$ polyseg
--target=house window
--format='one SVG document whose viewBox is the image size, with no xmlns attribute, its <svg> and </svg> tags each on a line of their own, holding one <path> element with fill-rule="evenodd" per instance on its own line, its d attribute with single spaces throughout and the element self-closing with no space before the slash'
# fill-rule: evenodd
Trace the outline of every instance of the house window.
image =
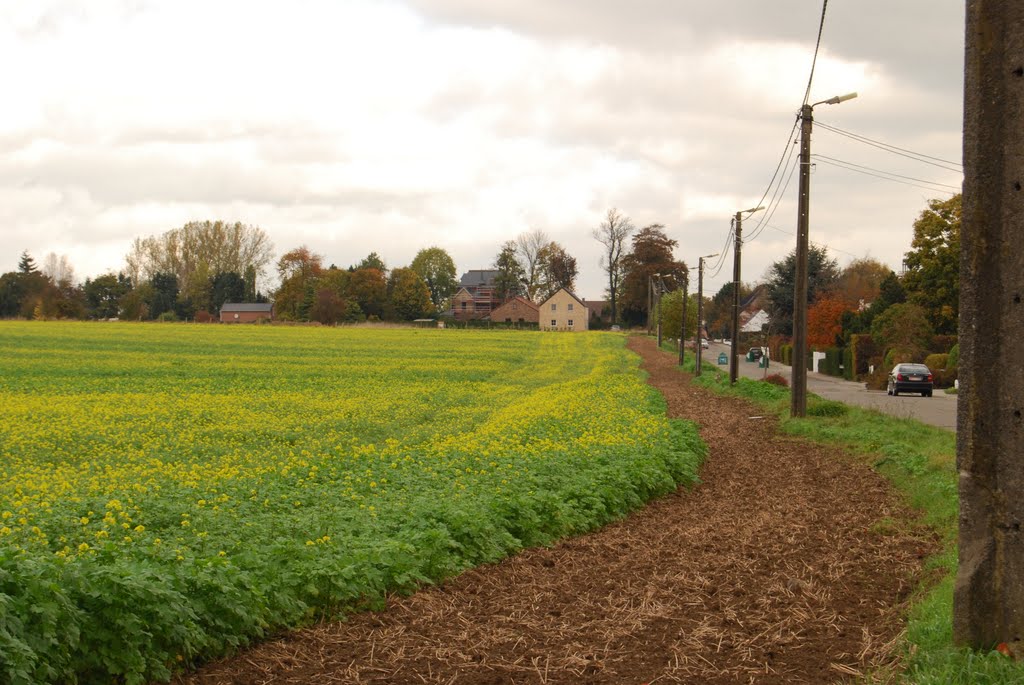
<svg viewBox="0 0 1024 685">
<path fill-rule="evenodd" d="M 461 307 L 464 311 L 467 307 L 467 303 L 464 299 L 461 303 Z"/>
<path fill-rule="evenodd" d="M 574 307 L 574 303 L 570 303 L 567 305 L 568 311 L 573 311 Z"/>
<path fill-rule="evenodd" d="M 551 306 L 551 311 L 556 311 L 557 304 L 556 303 L 552 303 Z"/>
<path fill-rule="evenodd" d="M 557 327 L 557 321 L 553 319 L 551 321 L 551 327 L 553 328 Z"/>
<path fill-rule="evenodd" d="M 574 326 L 573 319 L 569 319 L 568 322 L 568 327 L 572 328 Z"/>
</svg>

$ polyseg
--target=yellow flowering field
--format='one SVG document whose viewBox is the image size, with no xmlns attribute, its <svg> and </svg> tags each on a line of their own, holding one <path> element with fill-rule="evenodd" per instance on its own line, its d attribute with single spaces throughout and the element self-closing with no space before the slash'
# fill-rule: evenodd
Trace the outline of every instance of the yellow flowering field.
<svg viewBox="0 0 1024 685">
<path fill-rule="evenodd" d="M 230 650 L 275 629 L 379 603 L 385 592 L 406 590 L 510 553 L 600 525 L 693 478 L 702 449 L 693 426 L 665 419 L 663 401 L 646 383 L 621 335 L 397 329 L 29 322 L 0 322 L 0 682 L 22 683 L 167 680 L 175 670 Z"/>
</svg>

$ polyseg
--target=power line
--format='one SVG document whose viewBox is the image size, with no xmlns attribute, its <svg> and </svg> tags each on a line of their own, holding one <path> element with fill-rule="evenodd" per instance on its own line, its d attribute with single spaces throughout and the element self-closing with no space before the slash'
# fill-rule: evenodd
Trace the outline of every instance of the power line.
<svg viewBox="0 0 1024 685">
<path fill-rule="evenodd" d="M 816 62 L 821 42 L 828 0 L 823 0 L 823 4 L 817 39 L 808 81 L 803 102 L 804 106 L 808 102 L 812 84 Z"/>
<path fill-rule="evenodd" d="M 763 230 L 763 225 L 769 222 L 779 207 L 794 173 L 799 165 L 799 161 L 795 160 L 790 167 L 789 161 L 786 162 L 789 167 L 789 172 L 783 185 L 778 186 L 772 200 L 769 204 L 769 209 L 761 219 L 745 241 L 750 242 L 757 238 Z M 796 146 L 790 146 L 790 160 L 792 160 L 792 151 Z"/>
<path fill-rule="evenodd" d="M 734 219 L 730 225 L 730 229 L 726 238 L 725 244 L 719 254 L 719 259 L 717 263 L 714 267 L 714 273 L 708 277 L 711 278 L 717 276 L 725 262 L 732 244 L 732 240 L 735 230 Z"/>
<path fill-rule="evenodd" d="M 819 127 L 868 145 L 920 162 L 962 174 L 962 164 L 957 162 L 927 155 L 879 141 L 817 121 L 816 123 Z"/>
<path fill-rule="evenodd" d="M 881 179 L 927 190 L 946 192 L 960 192 L 959 187 L 901 175 L 855 164 L 846 161 L 815 154 L 813 157 L 826 164 Z"/>
</svg>

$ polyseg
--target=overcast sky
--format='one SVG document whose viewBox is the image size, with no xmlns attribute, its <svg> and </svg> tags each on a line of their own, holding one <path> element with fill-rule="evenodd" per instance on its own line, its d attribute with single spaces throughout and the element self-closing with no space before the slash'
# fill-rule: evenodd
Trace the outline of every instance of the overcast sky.
<svg viewBox="0 0 1024 685">
<path fill-rule="evenodd" d="M 0 61 L 4 68 L 0 129 L 0 271 L 14 270 L 22 249 L 41 260 L 49 252 L 68 255 L 80 279 L 120 269 L 131 241 L 197 220 L 221 219 L 258 225 L 271 236 L 278 255 L 302 243 L 343 267 L 377 250 L 389 266 L 406 266 L 420 248 L 437 245 L 450 251 L 460 271 L 490 267 L 501 243 L 530 228 L 541 228 L 575 255 L 581 269 L 576 291 L 587 299 L 603 298 L 604 282 L 592 230 L 612 206 L 641 226 L 660 222 L 679 243 L 676 256 L 695 267 L 699 256 L 722 251 L 734 211 L 758 205 L 784 150 L 806 88 L 821 11 L 821 0 L 294 0 L 290 2 L 196 0 L 0 0 Z M 817 105 L 813 152 L 818 155 L 811 179 L 811 241 L 826 245 L 842 266 L 855 257 L 873 256 L 898 271 L 912 236 L 912 223 L 931 198 L 947 198 L 962 181 L 958 171 L 915 162 L 827 130 L 820 123 L 943 160 L 961 160 L 963 1 L 955 0 L 831 0 L 828 7 L 810 102 L 857 90 L 860 97 L 837 106 Z M 763 211 L 746 220 L 742 280 L 753 283 L 795 246 L 797 180 L 795 175 L 768 223 L 759 226 Z M 732 278 L 732 254 L 717 273 L 709 268 L 704 288 L 712 293 Z M 831 159 L 904 176 L 903 184 L 844 169 Z"/>
</svg>

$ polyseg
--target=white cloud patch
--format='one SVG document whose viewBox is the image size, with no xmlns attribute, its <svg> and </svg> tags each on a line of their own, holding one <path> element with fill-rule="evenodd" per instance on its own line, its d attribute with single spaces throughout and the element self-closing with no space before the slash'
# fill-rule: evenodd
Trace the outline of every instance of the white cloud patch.
<svg viewBox="0 0 1024 685">
<path fill-rule="evenodd" d="M 677 256 L 688 261 L 723 248 L 731 214 L 758 201 L 775 167 L 804 91 L 821 7 L 795 0 L 772 3 L 681 3 L 671 0 L 569 2 L 438 0 L 266 3 L 120 0 L 25 2 L 0 0 L 0 49 L 10 93 L 0 114 L 0 224 L 5 246 L 0 271 L 14 267 L 19 251 L 68 253 L 80 277 L 119 267 L 132 238 L 173 229 L 190 220 L 220 218 L 257 224 L 269 232 L 279 253 L 303 243 L 345 267 L 375 249 L 393 266 L 408 263 L 419 248 L 437 244 L 450 250 L 461 269 L 488 267 L 503 241 L 530 227 L 543 228 L 579 259 L 581 295 L 599 298 L 604 287 L 591 230 L 614 205 L 638 224 L 663 223 L 680 244 Z M 960 157 L 962 5 L 951 1 L 830 3 L 811 100 L 858 90 L 858 100 L 814 111 L 818 121 L 950 160 Z M 840 262 L 869 253 L 897 268 L 910 239 L 910 223 L 935 193 L 820 164 L 812 180 L 812 239 L 832 245 Z M 815 153 L 940 183 L 959 184 L 958 174 L 913 163 L 819 128 L 814 135 Z M 795 180 L 766 228 L 746 247 L 744 279 L 754 280 L 793 247 Z M 728 266 L 708 284 L 712 292 L 732 276 Z"/>
</svg>

